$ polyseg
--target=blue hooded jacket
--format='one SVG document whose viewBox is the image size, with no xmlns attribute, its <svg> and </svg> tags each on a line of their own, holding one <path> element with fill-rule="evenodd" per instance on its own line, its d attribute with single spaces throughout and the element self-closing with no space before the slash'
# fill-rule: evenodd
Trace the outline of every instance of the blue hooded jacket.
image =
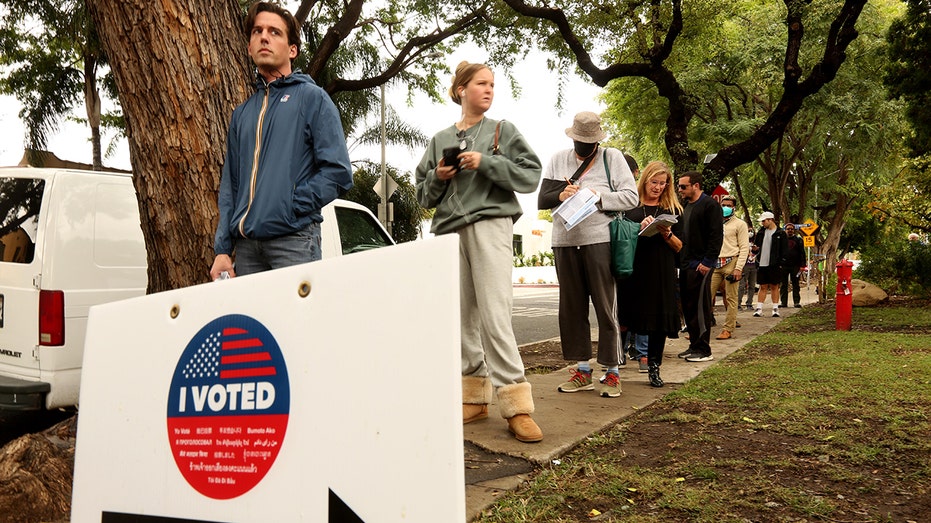
<svg viewBox="0 0 931 523">
<path fill-rule="evenodd" d="M 265 240 L 293 233 L 306 228 L 311 222 L 322 222 L 321 209 L 353 185 L 352 171 L 339 114 L 328 94 L 307 75 L 297 72 L 268 83 L 260 76 L 256 83 L 256 93 L 234 110 L 229 127 L 227 146 L 218 199 L 219 219 L 214 246 L 215 254 L 231 254 L 236 237 Z"/>
</svg>

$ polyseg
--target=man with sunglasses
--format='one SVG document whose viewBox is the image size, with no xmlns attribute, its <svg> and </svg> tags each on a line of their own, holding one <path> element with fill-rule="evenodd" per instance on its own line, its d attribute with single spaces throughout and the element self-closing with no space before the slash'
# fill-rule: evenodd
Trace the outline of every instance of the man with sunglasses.
<svg viewBox="0 0 931 523">
<path fill-rule="evenodd" d="M 702 174 L 696 171 L 688 171 L 679 178 L 677 186 L 679 196 L 685 204 L 682 220 L 683 230 L 683 247 L 680 253 L 680 292 L 682 308 L 689 334 L 689 348 L 677 356 L 691 362 L 707 362 L 713 359 L 710 344 L 710 326 L 713 319 L 711 280 L 723 242 L 723 217 L 721 206 L 711 197 L 702 191 Z"/>
</svg>

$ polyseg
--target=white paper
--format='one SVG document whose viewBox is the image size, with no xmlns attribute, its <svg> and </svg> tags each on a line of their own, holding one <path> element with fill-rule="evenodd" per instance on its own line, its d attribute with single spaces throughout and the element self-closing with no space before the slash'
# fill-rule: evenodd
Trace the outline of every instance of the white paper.
<svg viewBox="0 0 931 523">
<path fill-rule="evenodd" d="M 659 226 L 665 226 L 669 227 L 678 222 L 676 216 L 669 214 L 661 214 L 663 215 L 656 216 L 653 222 L 641 231 L 638 235 L 645 237 L 653 236 L 659 232 Z"/>
<path fill-rule="evenodd" d="M 599 199 L 597 194 L 592 190 L 587 188 L 578 191 L 567 199 L 554 211 L 555 215 L 559 216 L 564 219 L 566 229 L 570 230 L 597 210 L 596 204 Z"/>
</svg>

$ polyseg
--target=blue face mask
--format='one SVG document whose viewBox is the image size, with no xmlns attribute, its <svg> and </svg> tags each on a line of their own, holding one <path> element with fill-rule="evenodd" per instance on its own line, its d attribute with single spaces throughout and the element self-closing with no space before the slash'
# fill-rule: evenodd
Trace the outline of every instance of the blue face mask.
<svg viewBox="0 0 931 523">
<path fill-rule="evenodd" d="M 722 206 L 722 211 L 725 218 L 732 216 L 734 208 L 726 206 Z"/>
</svg>

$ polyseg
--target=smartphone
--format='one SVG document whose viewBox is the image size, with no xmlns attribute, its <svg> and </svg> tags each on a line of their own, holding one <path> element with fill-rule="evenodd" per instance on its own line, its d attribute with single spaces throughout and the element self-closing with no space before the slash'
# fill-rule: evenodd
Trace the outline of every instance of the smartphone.
<svg viewBox="0 0 931 523">
<path fill-rule="evenodd" d="M 443 158 L 445 166 L 453 166 L 458 172 L 460 169 L 459 165 L 461 160 L 458 157 L 461 151 L 459 147 L 456 146 L 452 147 L 448 147 L 443 149 Z"/>
</svg>

